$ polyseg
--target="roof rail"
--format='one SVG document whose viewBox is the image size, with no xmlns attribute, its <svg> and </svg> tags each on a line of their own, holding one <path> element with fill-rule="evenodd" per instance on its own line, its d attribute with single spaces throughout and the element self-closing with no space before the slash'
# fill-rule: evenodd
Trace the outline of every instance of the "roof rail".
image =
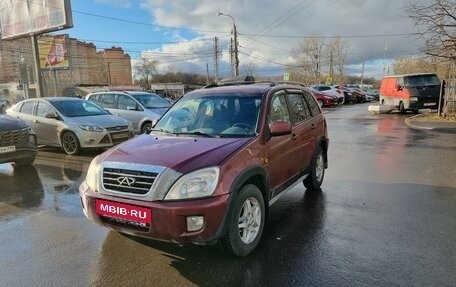
<svg viewBox="0 0 456 287">
<path fill-rule="evenodd" d="M 254 77 L 252 76 L 232 76 L 234 77 L 229 77 L 221 80 L 216 83 L 212 83 L 205 86 L 202 88 L 211 88 L 221 86 L 237 85 L 248 84 L 266 84 L 272 87 L 279 85 L 294 85 L 304 87 L 306 87 L 303 83 L 291 81 L 278 80 L 280 81 L 266 80 L 256 81 Z"/>
<path fill-rule="evenodd" d="M 280 80 L 278 81 L 260 81 L 256 83 L 259 83 L 270 84 L 271 87 L 276 86 L 281 84 L 282 85 L 294 85 L 304 87 L 306 87 L 305 84 L 298 82 L 292 81 Z"/>
</svg>

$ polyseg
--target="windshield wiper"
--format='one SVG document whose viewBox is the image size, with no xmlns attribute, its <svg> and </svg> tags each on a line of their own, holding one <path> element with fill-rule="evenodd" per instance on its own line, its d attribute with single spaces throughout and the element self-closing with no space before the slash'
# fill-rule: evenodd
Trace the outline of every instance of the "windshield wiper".
<svg viewBox="0 0 456 287">
<path fill-rule="evenodd" d="M 192 132 L 177 132 L 172 134 L 181 135 L 196 135 L 206 137 L 217 137 L 219 136 L 209 134 L 199 131 L 196 131 Z"/>
</svg>

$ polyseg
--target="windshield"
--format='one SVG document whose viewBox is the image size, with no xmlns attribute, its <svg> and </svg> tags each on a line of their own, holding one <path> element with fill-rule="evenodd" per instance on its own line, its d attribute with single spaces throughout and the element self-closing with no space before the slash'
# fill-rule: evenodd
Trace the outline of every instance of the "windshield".
<svg viewBox="0 0 456 287">
<path fill-rule="evenodd" d="M 404 78 L 404 85 L 407 87 L 416 87 L 431 86 L 440 85 L 440 81 L 438 77 L 435 75 L 419 75 L 417 76 L 409 76 Z"/>
<path fill-rule="evenodd" d="M 171 105 L 168 101 L 159 96 L 160 95 L 149 93 L 140 93 L 136 94 L 132 94 L 132 96 L 146 108 L 149 109 L 165 108 L 169 108 Z"/>
<path fill-rule="evenodd" d="M 208 94 L 206 95 L 197 95 L 185 96 L 176 103 L 159 121 L 156 125 L 154 130 L 178 134 L 187 134 L 199 136 L 238 137 L 247 137 L 254 136 L 257 130 L 259 113 L 262 97 L 258 94 L 230 94 L 224 95 L 218 94 L 214 95 Z"/>
<path fill-rule="evenodd" d="M 63 100 L 59 101 L 51 101 L 51 103 L 59 112 L 65 116 L 70 117 L 90 116 L 105 115 L 110 114 L 106 110 L 88 101 L 84 100 Z"/>
</svg>

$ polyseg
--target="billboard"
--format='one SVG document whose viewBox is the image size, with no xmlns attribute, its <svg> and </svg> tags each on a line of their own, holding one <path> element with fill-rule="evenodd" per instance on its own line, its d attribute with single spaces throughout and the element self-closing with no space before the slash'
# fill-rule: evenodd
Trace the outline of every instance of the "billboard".
<svg viewBox="0 0 456 287">
<path fill-rule="evenodd" d="M 67 48 L 68 40 L 68 35 L 43 35 L 38 38 L 38 44 L 40 64 L 41 69 L 47 70 L 58 69 L 69 69 L 69 53 Z"/>
<path fill-rule="evenodd" d="M 50 32 L 73 27 L 70 0 L 0 0 L 0 15 L 1 39 L 13 39 Z"/>
</svg>

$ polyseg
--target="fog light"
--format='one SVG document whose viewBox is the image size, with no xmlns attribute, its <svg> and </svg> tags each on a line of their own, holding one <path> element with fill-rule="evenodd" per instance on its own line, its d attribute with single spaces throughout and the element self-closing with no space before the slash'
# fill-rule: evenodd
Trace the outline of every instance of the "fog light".
<svg viewBox="0 0 456 287">
<path fill-rule="evenodd" d="M 86 139 L 85 142 L 87 144 L 92 144 L 96 141 L 93 139 Z"/>
<path fill-rule="evenodd" d="M 186 218 L 187 226 L 187 231 L 191 232 L 201 230 L 204 224 L 204 217 L 202 216 L 189 216 Z"/>
<path fill-rule="evenodd" d="M 36 146 L 37 145 L 36 140 L 36 139 L 35 135 L 29 135 L 28 139 L 29 143 L 30 143 Z"/>
</svg>

